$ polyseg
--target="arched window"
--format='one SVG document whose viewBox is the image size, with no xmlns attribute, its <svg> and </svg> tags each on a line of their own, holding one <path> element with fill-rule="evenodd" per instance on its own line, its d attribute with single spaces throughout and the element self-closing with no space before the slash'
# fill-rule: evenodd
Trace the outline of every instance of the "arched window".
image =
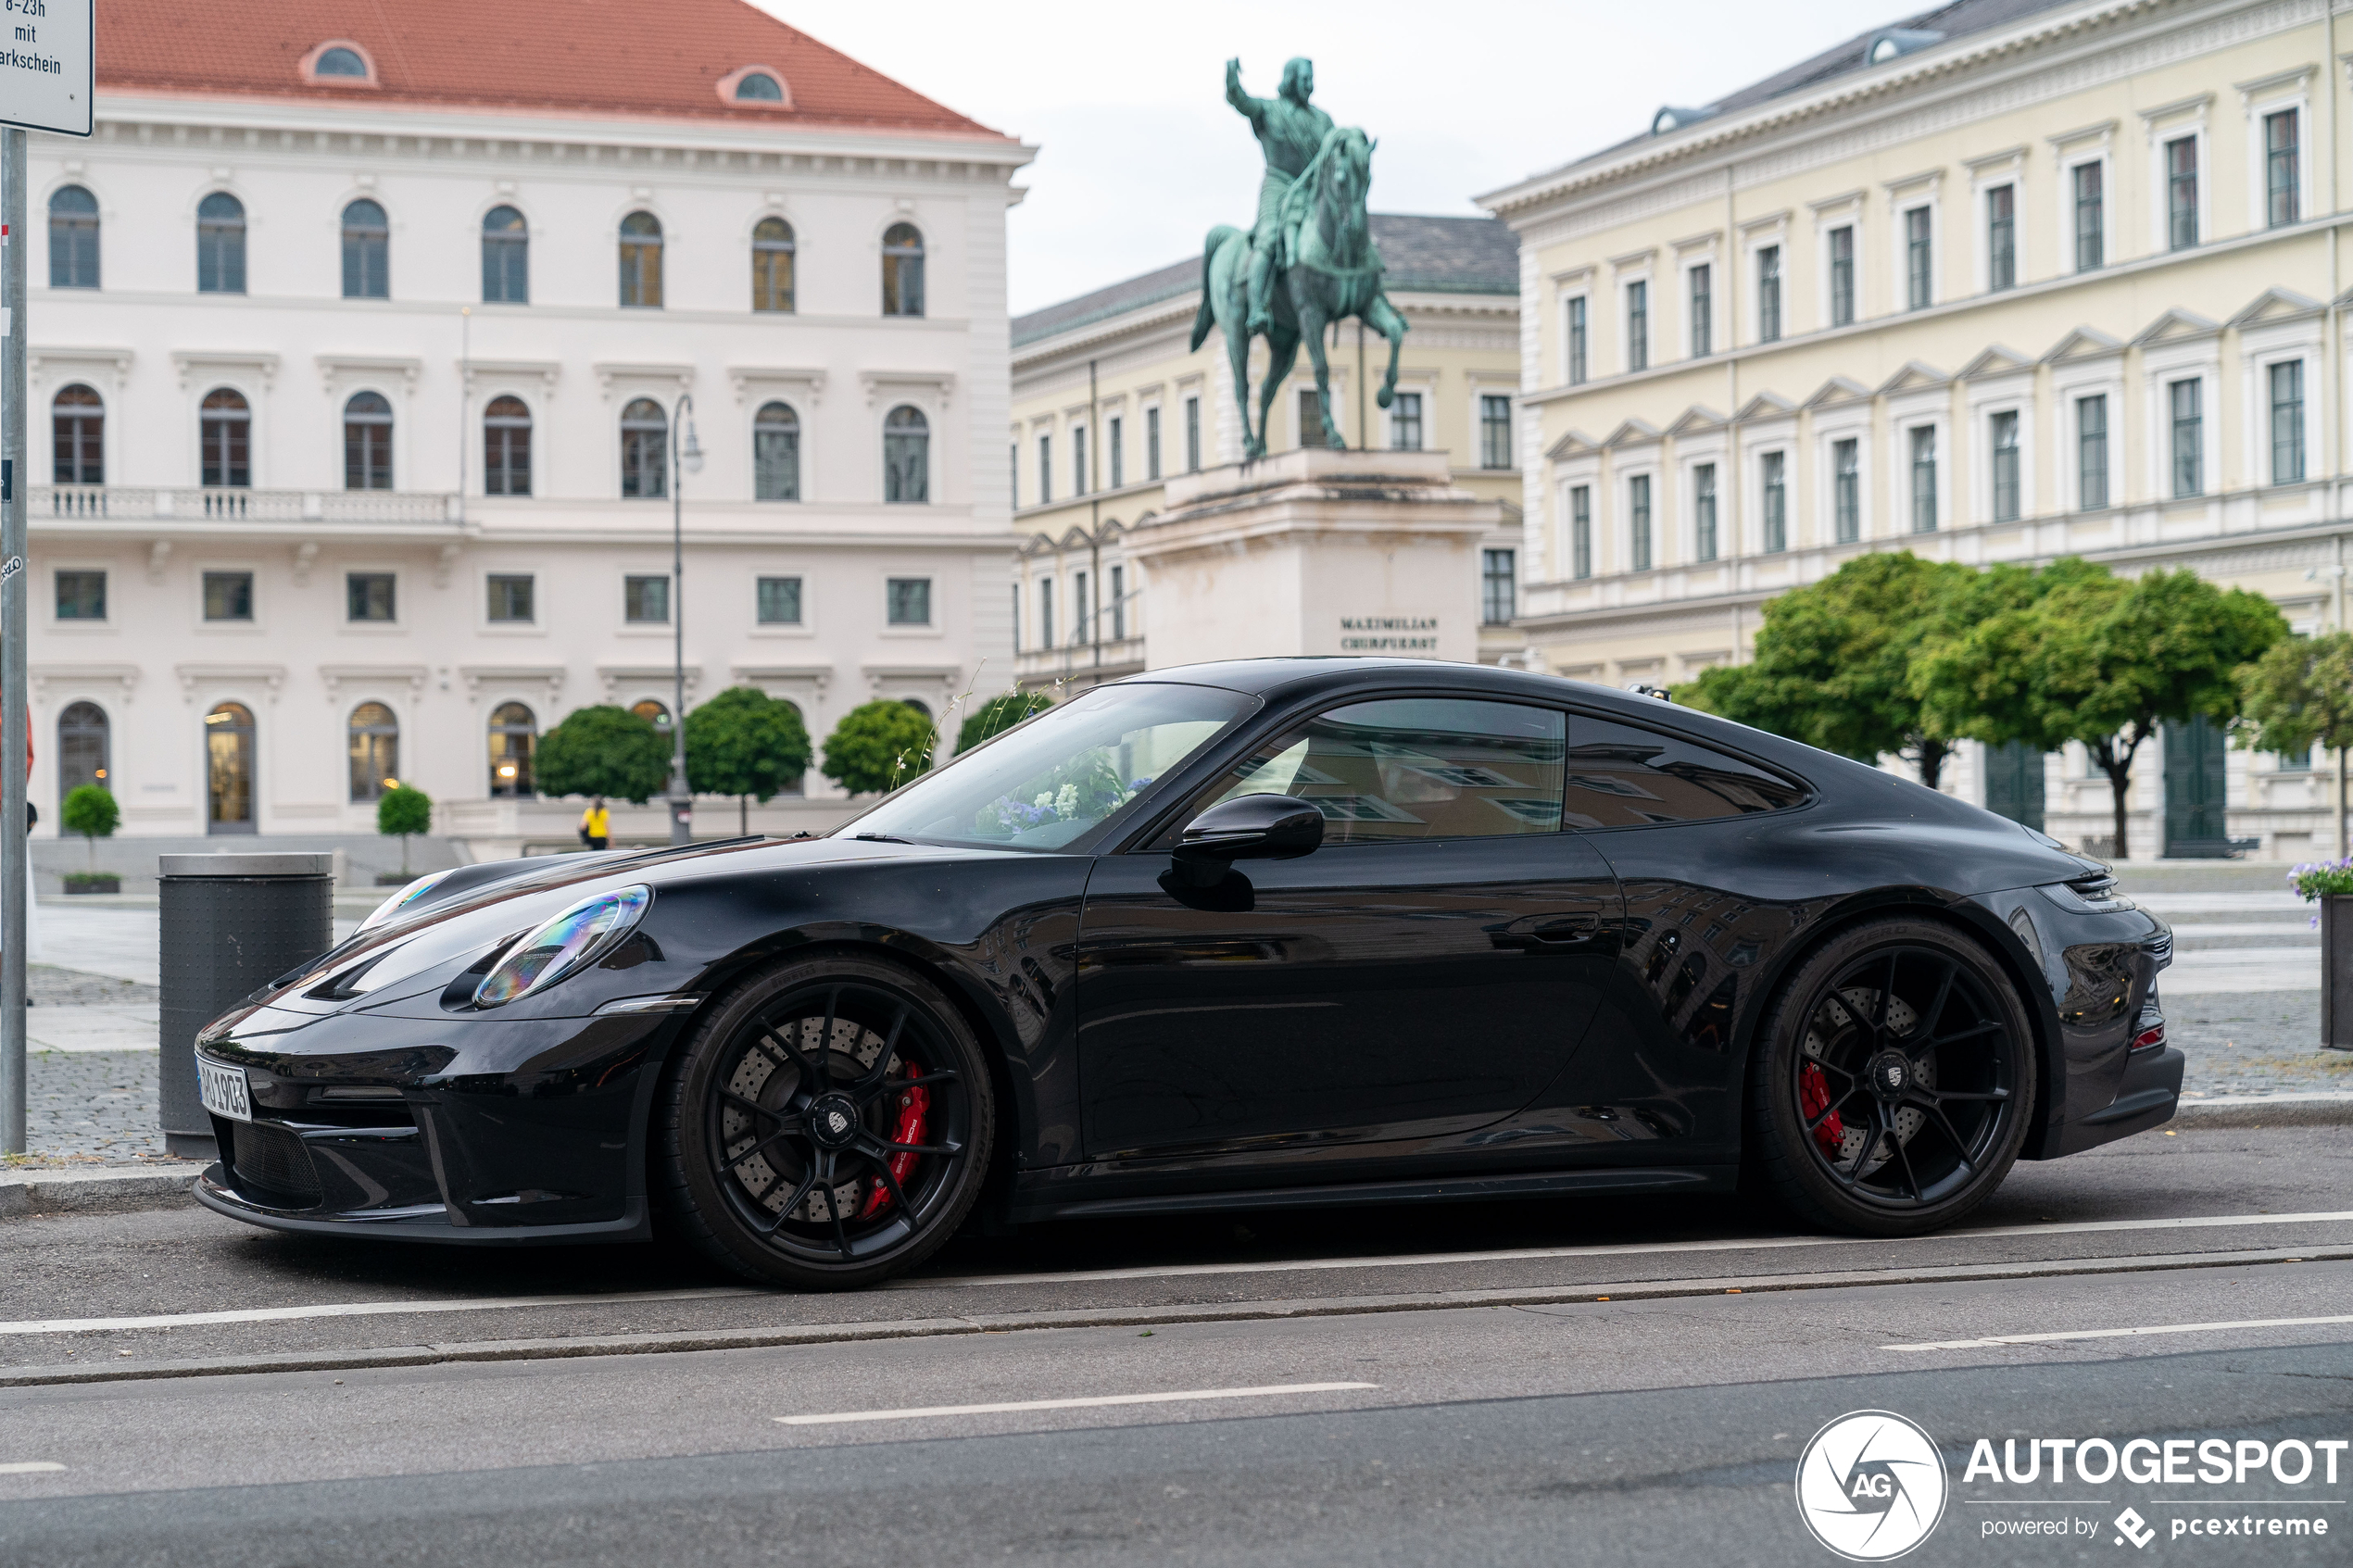
<svg viewBox="0 0 2353 1568">
<path fill-rule="evenodd" d="M 904 404 L 891 410 L 885 422 L 885 501 L 896 503 L 923 503 L 928 501 L 928 422 L 921 411 Z"/>
<path fill-rule="evenodd" d="M 53 483 L 102 485 L 105 482 L 104 455 L 104 412 L 100 396 L 87 385 L 76 384 L 61 389 L 53 401 Z"/>
<path fill-rule="evenodd" d="M 342 215 L 343 296 L 354 298 L 388 298 L 388 220 L 384 208 L 372 199 L 361 198 L 347 205 Z"/>
<path fill-rule="evenodd" d="M 621 423 L 622 444 L 622 495 L 633 498 L 660 498 L 667 496 L 667 427 L 665 411 L 652 399 L 641 398 L 632 401 L 623 411 Z"/>
<path fill-rule="evenodd" d="M 666 736 L 670 734 L 671 719 L 669 709 L 660 701 L 648 698 L 640 700 L 632 706 L 631 711 L 636 716 L 648 721 L 660 734 Z"/>
<path fill-rule="evenodd" d="M 99 207 L 93 194 L 79 185 L 68 185 L 55 192 L 49 201 L 50 284 L 51 288 L 99 288 Z"/>
<path fill-rule="evenodd" d="M 662 270 L 662 229 L 658 218 L 641 210 L 628 215 L 621 223 L 619 249 L 620 303 L 623 307 L 659 308 L 663 303 Z"/>
<path fill-rule="evenodd" d="M 206 395 L 200 409 L 201 483 L 207 487 L 245 488 L 251 483 L 249 461 L 250 411 L 245 396 L 230 388 L 218 388 Z"/>
<path fill-rule="evenodd" d="M 754 227 L 752 249 L 752 307 L 755 311 L 787 312 L 794 311 L 794 270 L 796 241 L 793 230 L 783 219 L 773 216 L 762 220 Z"/>
<path fill-rule="evenodd" d="M 484 415 L 484 494 L 492 495 L 528 495 L 532 494 L 532 417 L 524 402 L 513 395 L 501 395 L 489 402 Z"/>
<path fill-rule="evenodd" d="M 312 64 L 314 76 L 366 80 L 371 76 L 367 63 L 357 51 L 349 47 L 338 45 L 325 49 Z"/>
<path fill-rule="evenodd" d="M 392 453 L 393 410 L 388 401 L 380 394 L 364 390 L 348 398 L 344 412 L 346 485 L 347 490 L 390 490 L 393 486 Z"/>
<path fill-rule="evenodd" d="M 932 711 L 925 703 L 917 698 L 900 698 L 901 705 L 911 709 L 927 721 L 932 718 Z"/>
<path fill-rule="evenodd" d="M 255 724 L 251 711 L 238 703 L 223 703 L 211 709 L 205 718 L 208 784 L 208 832 L 213 834 L 250 834 L 256 831 L 253 782 Z"/>
<path fill-rule="evenodd" d="M 921 233 L 912 224 L 898 223 L 886 232 L 883 247 L 883 313 L 887 316 L 922 317 L 925 313 L 924 292 L 924 243 Z"/>
<path fill-rule="evenodd" d="M 768 103 L 781 103 L 785 101 L 785 94 L 781 84 L 776 78 L 765 72 L 751 71 L 737 80 L 735 94 L 739 101 Z"/>
<path fill-rule="evenodd" d="M 110 765 L 110 724 L 105 711 L 93 702 L 78 701 L 68 706 L 58 717 L 58 784 L 60 802 L 73 788 L 94 784 L 112 790 Z"/>
<path fill-rule="evenodd" d="M 501 205 L 484 217 L 482 245 L 483 297 L 485 303 L 528 303 L 528 235 L 526 222 L 517 207 Z"/>
<path fill-rule="evenodd" d="M 241 201 L 225 192 L 214 192 L 204 198 L 197 208 L 198 292 L 237 294 L 245 293 L 245 215 Z"/>
<path fill-rule="evenodd" d="M 530 709 L 522 703 L 506 703 L 495 709 L 488 723 L 489 794 L 495 797 L 530 798 L 534 792 L 532 762 L 536 735 L 536 721 Z"/>
<path fill-rule="evenodd" d="M 348 721 L 349 799 L 354 802 L 372 802 L 396 784 L 398 770 L 398 723 L 391 709 L 384 704 L 368 701 L 352 709 Z"/>
<path fill-rule="evenodd" d="M 783 402 L 771 402 L 759 408 L 754 425 L 755 493 L 757 500 L 799 500 L 799 461 L 800 431 L 796 412 Z"/>
</svg>

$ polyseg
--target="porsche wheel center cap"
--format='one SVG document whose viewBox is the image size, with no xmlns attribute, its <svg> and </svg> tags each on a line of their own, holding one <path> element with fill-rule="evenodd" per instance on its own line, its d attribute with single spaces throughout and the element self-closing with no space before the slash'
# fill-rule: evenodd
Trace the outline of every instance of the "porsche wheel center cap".
<svg viewBox="0 0 2353 1568">
<path fill-rule="evenodd" d="M 844 1095 L 830 1094 L 820 1097 L 810 1105 L 804 1120 L 812 1139 L 825 1149 L 837 1149 L 847 1147 L 861 1130 L 861 1122 L 854 1106 Z"/>
<path fill-rule="evenodd" d="M 1876 1053 L 1865 1070 L 1870 1090 L 1881 1100 L 1891 1102 L 1900 1099 L 1913 1081 L 1913 1068 L 1908 1059 L 1899 1051 L 1891 1049 Z"/>
</svg>

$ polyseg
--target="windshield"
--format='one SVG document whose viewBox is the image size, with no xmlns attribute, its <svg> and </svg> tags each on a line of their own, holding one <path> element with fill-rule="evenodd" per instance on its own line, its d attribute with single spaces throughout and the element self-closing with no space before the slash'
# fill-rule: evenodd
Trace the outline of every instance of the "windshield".
<svg viewBox="0 0 2353 1568">
<path fill-rule="evenodd" d="M 1043 713 L 902 789 L 843 830 L 850 834 L 1039 849 L 1061 848 L 1110 817 L 1164 772 L 1181 764 L 1256 705 L 1255 699 L 1230 691 L 1185 684 L 1122 684 L 1097 688 Z"/>
</svg>

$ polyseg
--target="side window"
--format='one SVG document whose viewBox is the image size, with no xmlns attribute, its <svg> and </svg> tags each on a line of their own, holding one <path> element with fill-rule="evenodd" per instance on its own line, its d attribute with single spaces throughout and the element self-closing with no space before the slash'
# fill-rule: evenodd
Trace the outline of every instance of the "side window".
<svg viewBox="0 0 2353 1568">
<path fill-rule="evenodd" d="M 1567 747 L 1564 822 L 1570 828 L 1590 829 L 1688 822 L 1777 809 L 1803 802 L 1806 793 L 1784 780 L 1721 752 L 1684 738 L 1579 714 L 1572 719 Z"/>
<path fill-rule="evenodd" d="M 1325 817 L 1327 845 L 1556 833 L 1561 825 L 1565 716 L 1557 711 L 1509 703 L 1460 698 L 1414 697 L 1365 702 L 1329 710 L 1266 744 L 1206 792 L 1185 820 L 1222 799 L 1247 794 L 1280 793 L 1311 801 Z"/>
</svg>

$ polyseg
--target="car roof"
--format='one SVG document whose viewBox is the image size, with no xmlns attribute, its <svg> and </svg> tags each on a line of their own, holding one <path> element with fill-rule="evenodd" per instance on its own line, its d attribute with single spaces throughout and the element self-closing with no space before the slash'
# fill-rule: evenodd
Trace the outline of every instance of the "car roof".
<svg viewBox="0 0 2353 1568">
<path fill-rule="evenodd" d="M 1165 668 L 1126 677 L 1114 684 L 1168 683 L 1209 685 L 1265 697 L 1395 683 L 1401 679 L 1416 684 L 1559 698 L 1574 695 L 1618 709 L 1656 699 L 1632 697 L 1606 686 L 1531 671 L 1428 659 L 1373 659 L 1339 656 L 1292 656 L 1216 661 Z"/>
</svg>

